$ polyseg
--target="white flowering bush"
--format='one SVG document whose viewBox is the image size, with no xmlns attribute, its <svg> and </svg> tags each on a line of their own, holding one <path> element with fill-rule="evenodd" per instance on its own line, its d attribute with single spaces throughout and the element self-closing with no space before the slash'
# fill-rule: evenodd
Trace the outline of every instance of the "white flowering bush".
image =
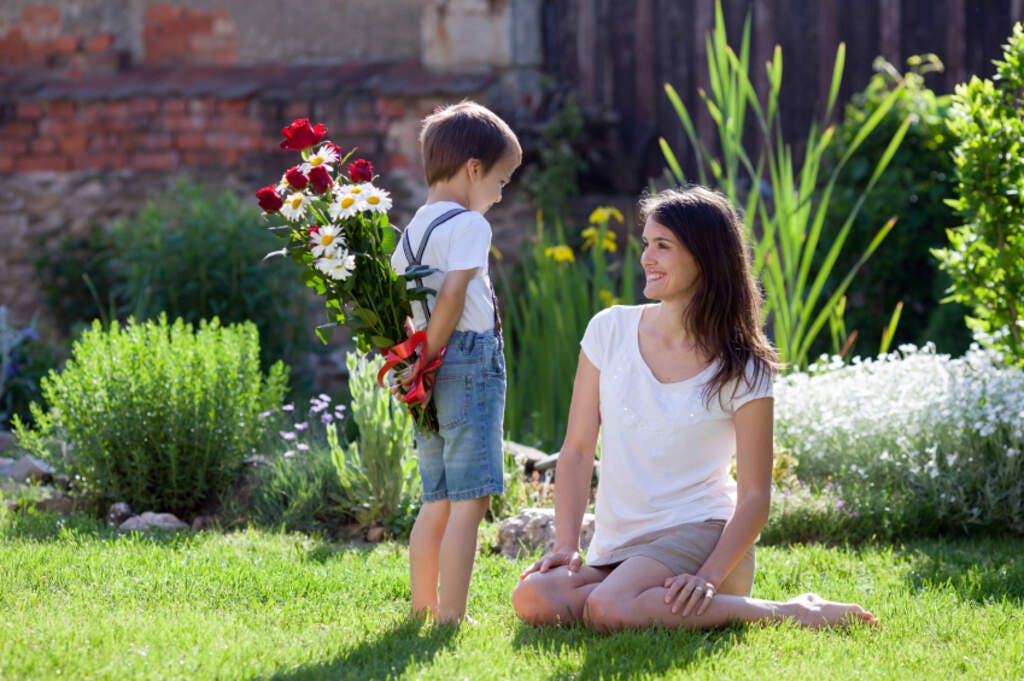
<svg viewBox="0 0 1024 681">
<path fill-rule="evenodd" d="M 939 355 L 930 344 L 921 349 L 903 345 L 897 352 L 844 366 L 840 360 L 818 362 L 805 373 L 794 373 L 781 378 L 776 386 L 776 440 L 799 461 L 798 476 L 803 486 L 776 495 L 776 515 L 797 512 L 797 500 L 808 488 L 818 495 L 827 492 L 831 526 L 825 533 L 842 532 L 844 538 L 891 538 L 932 532 L 995 529 L 1024 533 L 1024 480 L 1021 460 L 1024 447 L 1024 371 L 1006 365 L 998 354 L 975 345 L 961 358 Z"/>
</svg>

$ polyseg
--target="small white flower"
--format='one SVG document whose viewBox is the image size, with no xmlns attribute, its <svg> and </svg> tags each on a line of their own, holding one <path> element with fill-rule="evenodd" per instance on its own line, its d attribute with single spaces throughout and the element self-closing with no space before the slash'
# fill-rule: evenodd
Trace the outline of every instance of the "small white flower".
<svg viewBox="0 0 1024 681">
<path fill-rule="evenodd" d="M 345 251 L 341 251 L 336 257 L 322 258 L 316 261 L 316 268 L 324 274 L 337 281 L 344 281 L 351 275 L 355 267 L 355 256 Z"/>
<path fill-rule="evenodd" d="M 301 169 L 303 173 L 308 174 L 312 168 L 323 165 L 330 173 L 333 169 L 332 164 L 339 160 L 336 153 L 329 145 L 322 145 L 308 160 L 301 165 Z"/>
<path fill-rule="evenodd" d="M 344 233 L 337 227 L 332 225 L 325 225 L 320 227 L 318 231 L 312 234 L 311 239 L 313 254 L 316 257 L 330 257 L 345 249 Z"/>
<path fill-rule="evenodd" d="M 305 214 L 307 208 L 312 201 L 312 197 L 304 193 L 297 192 L 284 199 L 284 204 L 279 212 L 289 221 L 296 221 L 301 219 Z"/>
<path fill-rule="evenodd" d="M 365 184 L 367 193 L 365 202 L 369 210 L 376 212 L 386 213 L 392 206 L 392 201 L 388 193 L 384 190 L 376 187 L 370 184 Z"/>
</svg>

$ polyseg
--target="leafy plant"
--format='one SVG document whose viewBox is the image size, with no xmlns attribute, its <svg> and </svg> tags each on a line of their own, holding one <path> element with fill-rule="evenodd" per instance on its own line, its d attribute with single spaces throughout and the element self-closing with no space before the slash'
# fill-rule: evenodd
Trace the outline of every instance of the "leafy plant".
<svg viewBox="0 0 1024 681">
<path fill-rule="evenodd" d="M 962 319 L 968 308 L 953 304 L 954 310 L 938 309 L 950 278 L 939 269 L 929 250 L 945 243 L 945 230 L 955 225 L 955 214 L 943 201 L 953 191 L 954 169 L 951 153 L 957 141 L 946 127 L 952 99 L 947 95 L 937 95 L 925 85 L 924 76 L 944 68 L 934 54 L 913 56 L 907 60 L 909 70 L 903 74 L 879 56 L 875 62 L 875 74 L 863 91 L 854 95 L 845 109 L 844 118 L 824 156 L 823 167 L 828 173 L 837 166 L 867 120 L 894 90 L 899 95 L 879 124 L 875 133 L 866 138 L 841 173 L 832 195 L 822 238 L 826 244 L 833 239 L 845 216 L 851 213 L 871 178 L 872 160 L 883 155 L 885 146 L 906 120 L 913 121 L 889 166 L 865 200 L 847 238 L 854 243 L 868 243 L 878 226 L 895 214 L 899 221 L 882 248 L 864 265 L 846 292 L 845 324 L 856 336 L 849 354 L 872 355 L 878 351 L 885 335 L 879 321 L 890 315 L 894 305 L 902 303 L 898 329 L 888 324 L 894 344 L 934 342 L 939 350 L 959 354 L 966 350 L 971 339 Z M 848 270 L 856 263 L 857 256 L 845 248 L 834 263 L 833 274 Z M 829 293 L 835 288 L 836 277 L 831 277 L 824 290 Z M 842 347 L 849 337 L 845 333 L 831 347 Z M 819 253 L 814 264 L 819 267 L 826 254 Z M 814 350 L 827 351 L 820 339 Z"/>
<path fill-rule="evenodd" d="M 615 236 L 608 226 L 612 216 L 622 223 L 622 215 L 616 209 L 598 208 L 591 216 L 591 223 L 580 235 L 582 243 L 575 249 L 567 244 L 564 230 L 559 222 L 548 232 L 542 218 L 538 217 L 537 228 L 528 252 L 511 276 L 499 270 L 498 282 L 504 290 L 502 297 L 506 302 L 504 327 L 507 344 L 508 389 L 506 399 L 505 428 L 512 439 L 550 451 L 557 447 L 565 432 L 573 380 L 579 354 L 578 344 L 591 317 L 600 310 L 620 301 L 631 305 L 636 299 L 634 272 L 639 259 L 639 249 L 635 240 L 629 239 L 620 258 L 612 254 L 618 251 Z"/>
<path fill-rule="evenodd" d="M 305 297 L 302 287 L 280 262 L 263 263 L 264 255 L 276 245 L 274 236 L 259 228 L 259 212 L 228 192 L 215 194 L 183 177 L 172 190 L 145 205 L 138 218 L 115 223 L 111 234 L 118 251 L 114 262 L 115 298 L 122 303 L 121 313 L 143 319 L 157 318 L 161 314 L 193 323 L 218 317 L 225 324 L 252 321 L 257 327 L 262 343 L 261 355 L 264 368 L 279 359 L 295 365 L 305 337 Z"/>
<path fill-rule="evenodd" d="M 871 116 L 864 121 L 832 172 L 825 177 L 822 166 L 825 153 L 834 140 L 835 128 L 812 123 L 806 139 L 803 158 L 794 160 L 792 148 L 783 141 L 778 105 L 783 71 L 782 51 L 777 45 L 771 61 L 766 65 L 768 81 L 767 101 L 761 104 L 749 74 L 750 17 L 745 22 L 738 55 L 728 44 L 721 3 L 716 1 L 716 26 L 706 42 L 711 93 L 699 92 L 716 127 L 722 157 L 716 158 L 697 136 L 689 111 L 672 86 L 666 83 L 665 89 L 694 150 L 701 184 L 709 184 L 706 165 L 715 184 L 735 205 L 745 207 L 746 225 L 754 251 L 753 273 L 761 279 L 766 295 L 765 311 L 782 361 L 794 367 L 805 367 L 814 341 L 837 314 L 837 308 L 858 271 L 894 227 L 895 218 L 876 228 L 863 253 L 829 293 L 824 289 L 866 197 L 884 173 L 911 124 L 908 118 L 896 129 L 872 171 L 864 189 L 834 237 L 819 268 L 813 267 L 822 239 L 831 196 L 843 167 L 891 109 L 900 95 L 899 88 L 885 97 Z M 845 44 L 839 43 L 823 121 L 829 120 L 838 94 L 845 58 Z M 680 164 L 665 139 L 660 142 L 672 179 L 679 184 L 687 183 Z M 750 114 L 759 139 L 754 147 L 745 144 L 743 134 Z"/>
<path fill-rule="evenodd" d="M 953 156 L 956 169 L 956 198 L 948 202 L 966 223 L 948 231 L 949 246 L 932 251 L 953 281 L 948 299 L 970 306 L 973 314 L 966 321 L 982 341 L 1006 353 L 1007 359 L 1024 367 L 1024 202 L 1021 195 L 1024 182 L 1024 25 L 1017 23 L 1003 53 L 1003 59 L 995 62 L 997 75 L 991 80 L 974 77 L 967 83 L 957 86 L 948 123 L 950 131 L 959 141 Z"/>
<path fill-rule="evenodd" d="M 402 518 L 410 516 L 419 493 L 419 478 L 416 458 L 412 448 L 413 434 L 413 417 L 393 395 L 376 384 L 376 376 L 384 363 L 382 357 L 366 358 L 351 352 L 346 359 L 352 398 L 351 415 L 358 429 L 358 438 L 344 446 L 339 438 L 335 423 L 327 425 L 327 440 L 340 486 L 342 509 L 365 527 L 377 524 L 400 525 L 405 528 Z"/>
<path fill-rule="evenodd" d="M 543 128 L 537 148 L 538 162 L 527 169 L 524 181 L 539 211 L 550 219 L 562 219 L 568 215 L 571 201 L 579 192 L 579 175 L 587 170 L 587 164 L 579 157 L 576 148 L 583 138 L 584 118 L 574 96 L 569 95 L 565 99 L 560 109 Z"/>
<path fill-rule="evenodd" d="M 262 449 L 267 453 L 257 458 L 249 474 L 252 493 L 249 504 L 235 504 L 234 515 L 242 518 L 249 517 L 258 525 L 333 537 L 337 536 L 339 528 L 352 519 L 340 509 L 341 491 L 326 434 L 328 425 L 341 422 L 347 408 L 342 404 L 333 404 L 329 396 L 322 394 L 310 399 L 307 409 L 299 409 L 294 402 L 259 414 L 267 431 L 267 442 Z"/>
<path fill-rule="evenodd" d="M 995 352 L 975 346 L 959 359 L 936 354 L 933 347 L 902 346 L 898 352 L 845 366 L 840 359 L 814 365 L 808 373 L 792 372 L 776 383 L 776 431 L 778 444 L 799 460 L 799 480 L 816 495 L 826 493 L 833 501 L 828 511 L 844 529 L 834 540 L 906 538 L 938 533 L 982 530 L 1024 532 L 1024 427 L 1020 416 L 1024 409 L 1024 370 L 1003 365 Z M 805 500 L 813 506 L 821 502 Z"/>
<path fill-rule="evenodd" d="M 53 366 L 53 358 L 47 346 L 43 344 L 33 324 L 19 328 L 10 320 L 6 306 L 0 305 L 0 426 L 7 427 L 13 416 L 17 415 L 24 420 L 31 419 L 29 405 L 40 396 L 39 381 Z"/>
<path fill-rule="evenodd" d="M 47 411 L 33 403 L 34 430 L 16 419 L 15 433 L 20 445 L 34 454 L 62 465 L 79 480 L 86 493 L 99 500 L 127 501 L 133 508 L 190 514 L 217 497 L 234 479 L 244 456 L 252 454 L 262 435 L 259 413 L 281 403 L 286 384 L 286 368 L 279 362 L 264 376 L 259 369 L 259 340 L 253 323 L 224 327 L 216 320 L 201 322 L 197 330 L 179 319 L 170 325 L 163 314 L 158 321 L 115 323 L 105 330 L 97 320 L 73 345 L 70 358 L 61 372 L 53 372 L 41 382 Z"/>
</svg>

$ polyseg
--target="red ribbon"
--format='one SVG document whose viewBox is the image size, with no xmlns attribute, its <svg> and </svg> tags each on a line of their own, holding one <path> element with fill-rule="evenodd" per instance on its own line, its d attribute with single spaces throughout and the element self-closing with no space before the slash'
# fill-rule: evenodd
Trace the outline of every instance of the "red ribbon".
<svg viewBox="0 0 1024 681">
<path fill-rule="evenodd" d="M 413 376 L 412 383 L 408 391 L 403 394 L 398 395 L 398 399 L 408 405 L 417 405 L 425 401 L 434 383 L 436 370 L 442 365 L 445 352 L 445 348 L 432 360 L 428 364 L 425 360 L 427 352 L 427 335 L 425 331 L 418 331 L 405 340 L 389 348 L 381 350 L 385 357 L 385 364 L 379 372 L 377 378 L 377 382 L 381 387 L 385 387 L 384 379 L 387 373 L 396 366 L 412 357 L 417 356 L 416 362 L 413 366 Z"/>
</svg>

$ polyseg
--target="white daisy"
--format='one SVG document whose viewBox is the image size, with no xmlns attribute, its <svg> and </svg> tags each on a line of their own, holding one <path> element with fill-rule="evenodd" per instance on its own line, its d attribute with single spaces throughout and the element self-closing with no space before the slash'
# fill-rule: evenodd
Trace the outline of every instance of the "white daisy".
<svg viewBox="0 0 1024 681">
<path fill-rule="evenodd" d="M 338 252 L 335 257 L 325 257 L 316 261 L 315 266 L 319 271 L 337 281 L 344 281 L 350 276 L 354 269 L 356 263 L 355 256 L 347 251 L 343 250 Z"/>
<path fill-rule="evenodd" d="M 367 189 L 365 201 L 369 210 L 377 212 L 385 213 L 392 207 L 392 201 L 388 192 L 369 184 L 365 185 Z"/>
<path fill-rule="evenodd" d="M 342 185 L 335 190 L 335 199 L 330 208 L 332 217 L 337 220 L 350 217 L 368 208 L 366 199 L 369 194 L 363 184 L 357 185 Z"/>
<path fill-rule="evenodd" d="M 290 195 L 284 199 L 284 204 L 280 211 L 285 218 L 290 221 L 296 221 L 302 218 L 305 214 L 307 206 L 311 203 L 312 197 L 304 193 L 297 192 Z"/>
<path fill-rule="evenodd" d="M 301 168 L 304 173 L 308 174 L 312 168 L 319 166 L 325 166 L 329 173 L 334 169 L 331 164 L 335 163 L 338 159 L 336 152 L 328 145 L 322 145 L 315 153 L 311 155 L 307 161 L 302 164 Z"/>
<path fill-rule="evenodd" d="M 312 233 L 311 238 L 312 248 L 314 256 L 319 257 L 330 257 L 337 253 L 339 249 L 343 250 L 345 245 L 344 234 L 338 227 L 331 225 L 320 226 L 319 231 Z"/>
</svg>

